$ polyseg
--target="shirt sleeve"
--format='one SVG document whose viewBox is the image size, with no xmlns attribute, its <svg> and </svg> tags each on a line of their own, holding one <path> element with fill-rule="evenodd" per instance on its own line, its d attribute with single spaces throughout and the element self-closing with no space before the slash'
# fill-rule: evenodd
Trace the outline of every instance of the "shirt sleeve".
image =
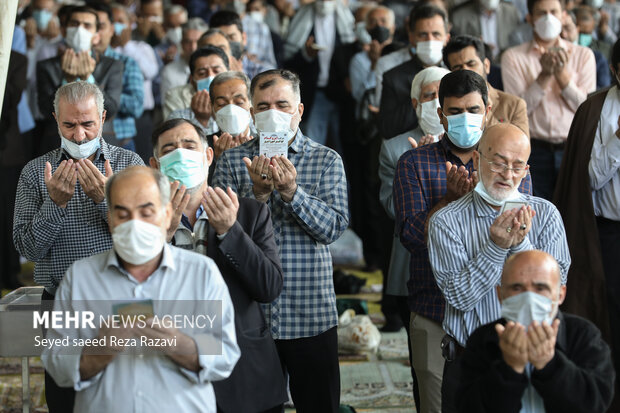
<svg viewBox="0 0 620 413">
<path fill-rule="evenodd" d="M 426 221 L 430 210 L 432 206 L 428 204 L 424 194 L 424 190 L 418 176 L 416 161 L 410 153 L 400 158 L 397 164 L 393 185 L 393 203 L 396 220 L 396 227 L 400 237 L 401 243 L 410 251 L 423 250 L 427 249 L 424 231 Z"/>
<path fill-rule="evenodd" d="M 311 194 L 298 185 L 296 193 L 290 203 L 284 202 L 284 207 L 307 233 L 318 242 L 324 244 L 329 244 L 337 240 L 348 226 L 349 220 L 346 176 L 342 162 L 338 155 L 324 169 L 319 176 L 316 194 Z"/>
<path fill-rule="evenodd" d="M 159 63 L 152 47 L 146 43 L 142 43 L 139 52 L 142 58 L 138 60 L 139 67 L 143 75 L 145 80 L 152 80 L 159 75 L 160 68 Z"/>
<path fill-rule="evenodd" d="M 123 84 L 120 103 L 120 111 L 122 114 L 130 116 L 134 118 L 139 118 L 143 112 L 144 88 L 144 78 L 135 60 L 128 57 L 125 62 L 125 66 L 123 76 Z"/>
<path fill-rule="evenodd" d="M 459 226 L 455 218 L 449 219 L 439 211 L 431 217 L 428 233 L 429 260 L 438 286 L 448 303 L 458 310 L 465 312 L 473 310 L 476 304 L 486 296 L 494 287 L 500 283 L 502 268 L 509 251 L 498 246 L 485 234 L 478 234 L 483 238 L 479 252 L 474 256 L 470 256 L 467 252 L 467 247 L 459 235 L 453 230 Z"/>
<path fill-rule="evenodd" d="M 599 127 L 596 133 L 592 149 L 589 165 L 589 170 L 590 184 L 593 190 L 601 190 L 612 178 L 618 174 L 618 170 L 620 166 L 620 139 L 614 135 L 603 144 L 601 134 Z"/>
<path fill-rule="evenodd" d="M 38 176 L 34 169 L 38 166 L 34 163 L 30 163 L 23 170 L 18 182 L 15 205 L 13 232 L 13 238 L 16 248 L 21 255 L 34 262 L 40 261 L 48 252 L 53 245 L 58 235 L 62 232 L 66 214 L 66 209 L 61 208 L 52 201 L 47 192 L 42 193 L 39 185 L 31 180 Z"/>
<path fill-rule="evenodd" d="M 394 162 L 392 152 L 389 147 L 388 141 L 384 140 L 381 146 L 379 157 L 379 168 L 378 172 L 381 183 L 379 196 L 382 204 L 386 212 L 391 219 L 395 219 L 393 187 L 396 169 L 396 162 Z"/>
<path fill-rule="evenodd" d="M 359 103 L 363 97 L 366 91 L 375 87 L 376 81 L 374 72 L 370 70 L 370 66 L 362 54 L 366 52 L 361 52 L 354 56 L 349 65 L 349 73 L 351 85 L 351 93 L 354 99 Z"/>
</svg>

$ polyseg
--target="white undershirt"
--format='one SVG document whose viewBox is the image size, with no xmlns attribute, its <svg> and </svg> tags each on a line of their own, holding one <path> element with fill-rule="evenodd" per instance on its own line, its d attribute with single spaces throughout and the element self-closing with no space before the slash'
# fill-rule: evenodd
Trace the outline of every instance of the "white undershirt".
<svg viewBox="0 0 620 413">
<path fill-rule="evenodd" d="M 335 20 L 336 14 L 335 12 L 326 16 L 320 16 L 315 13 L 314 30 L 315 43 L 320 46 L 325 48 L 325 50 L 319 50 L 318 57 L 320 70 L 317 85 L 319 87 L 323 87 L 327 86 L 329 79 L 329 70 L 332 56 L 334 51 L 336 40 L 336 27 Z"/>
</svg>

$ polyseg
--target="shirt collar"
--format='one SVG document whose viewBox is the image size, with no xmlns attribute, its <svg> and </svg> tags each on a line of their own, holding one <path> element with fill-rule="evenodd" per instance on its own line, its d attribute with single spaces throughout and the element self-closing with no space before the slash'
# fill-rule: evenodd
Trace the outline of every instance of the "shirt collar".
<svg viewBox="0 0 620 413">
<path fill-rule="evenodd" d="M 300 128 L 298 128 L 295 137 L 294 141 L 289 145 L 289 149 L 295 153 L 297 153 L 301 152 L 303 148 L 304 140 L 306 139 Z"/>
<path fill-rule="evenodd" d="M 173 253 L 171 247 L 165 242 L 163 248 L 163 253 L 161 261 L 158 267 L 155 271 L 168 268 L 173 271 L 176 270 L 176 265 L 174 261 Z M 104 266 L 102 270 L 104 271 L 110 268 L 115 268 L 119 270 L 123 275 L 127 275 L 128 273 L 122 266 L 119 261 L 116 252 L 113 248 L 108 251 L 108 255 L 105 261 Z"/>
<path fill-rule="evenodd" d="M 102 156 L 104 161 L 110 159 L 110 150 L 109 146 L 105 140 L 100 136 L 100 146 L 95 153 L 94 161 L 98 160 Z M 67 152 L 61 147 L 58 152 L 55 160 L 58 165 L 63 159 L 63 158 L 67 159 L 71 158 Z"/>
</svg>

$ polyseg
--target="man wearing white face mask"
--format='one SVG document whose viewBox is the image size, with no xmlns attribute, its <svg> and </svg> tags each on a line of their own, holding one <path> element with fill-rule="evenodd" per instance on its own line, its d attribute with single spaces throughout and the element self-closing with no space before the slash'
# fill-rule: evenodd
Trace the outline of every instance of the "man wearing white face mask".
<svg viewBox="0 0 620 413">
<path fill-rule="evenodd" d="M 150 162 L 152 167 L 158 169 L 172 181 L 172 217 L 167 236 L 173 245 L 205 255 L 213 259 L 220 270 L 229 289 L 235 309 L 238 342 L 243 355 L 229 379 L 214 384 L 218 408 L 222 412 L 264 412 L 272 408 L 278 412 L 286 398 L 285 383 L 275 345 L 267 328 L 264 315 L 258 303 L 268 303 L 278 296 L 282 288 L 282 271 L 273 232 L 268 205 L 250 199 L 240 198 L 230 189 L 213 188 L 208 185 L 208 165 L 213 157 L 213 153 L 202 130 L 187 120 L 171 119 L 158 126 L 153 134 L 154 157 Z M 243 398 L 236 397 L 240 393 L 244 394 Z"/>
<path fill-rule="evenodd" d="M 72 9 L 62 30 L 68 47 L 62 55 L 37 62 L 37 91 L 38 105 L 40 112 L 45 118 L 43 122 L 44 133 L 37 146 L 37 154 L 43 154 L 55 148 L 56 125 L 52 117 L 54 97 L 56 90 L 64 84 L 79 80 L 85 81 L 97 85 L 101 90 L 105 98 L 105 108 L 108 119 L 112 119 L 118 112 L 123 82 L 123 62 L 104 56 L 94 50 L 93 46 L 99 42 L 99 19 L 96 11 L 88 7 L 79 6 Z"/>
<path fill-rule="evenodd" d="M 250 80 L 243 72 L 225 72 L 216 76 L 213 80 L 210 87 L 210 97 L 216 121 L 220 130 L 219 136 L 213 134 L 210 138 L 213 144 L 215 161 L 217 160 L 225 150 L 238 146 L 257 136 L 257 132 L 251 119 L 250 110 L 251 103 L 249 94 Z"/>
<path fill-rule="evenodd" d="M 518 187 L 527 175 L 528 167 L 527 162 L 530 151 L 529 139 L 519 128 L 510 124 L 497 124 L 486 129 L 473 155 L 473 162 L 477 169 L 480 178 L 474 189 L 456 201 L 438 211 L 431 217 L 428 230 L 428 254 L 434 277 L 446 301 L 443 328 L 446 334 L 442 341 L 442 347 L 445 360 L 442 388 L 442 406 L 445 411 L 456 411 L 455 394 L 459 381 L 459 361 L 468 338 L 476 328 L 500 317 L 500 307 L 495 291 L 500 279 L 502 266 L 507 257 L 523 250 L 541 249 L 556 258 L 560 267 L 562 285 L 566 284 L 570 257 L 562 220 L 556 208 L 544 199 L 520 193 Z M 517 207 L 500 212 L 506 201 L 518 202 Z"/>
<path fill-rule="evenodd" d="M 289 140 L 287 155 L 268 158 L 259 155 L 259 140 L 255 139 L 224 152 L 217 163 L 213 186 L 234 189 L 240 196 L 254 198 L 270 206 L 274 231 L 284 273 L 284 286 L 281 294 L 272 303 L 263 306 L 282 363 L 290 377 L 290 388 L 293 401 L 298 411 L 336 413 L 338 409 L 340 394 L 340 380 L 337 351 L 337 315 L 333 285 L 333 270 L 328 245 L 338 239 L 348 225 L 347 191 L 346 178 L 341 158 L 336 152 L 315 142 L 301 132 L 298 126 L 305 108 L 301 102 L 299 78 L 291 72 L 284 70 L 273 70 L 257 75 L 251 83 L 252 112 L 258 132 L 288 132 L 293 137 Z"/>
<path fill-rule="evenodd" d="M 503 266 L 501 285 L 497 287 L 497 294 L 501 303 L 501 318 L 477 329 L 469 339 L 462 357 L 462 369 L 457 398 L 460 412 L 486 412 L 490 411 L 546 413 L 571 411 L 578 412 L 605 412 L 611 403 L 615 374 L 612 366 L 609 347 L 602 339 L 600 332 L 589 320 L 557 311 L 565 296 L 566 286 L 560 284 L 561 270 L 555 259 L 547 253 L 535 250 L 518 253 L 510 257 Z"/>
<path fill-rule="evenodd" d="M 85 82 L 74 82 L 63 86 L 57 91 L 54 103 L 54 114 L 57 121 L 57 132 L 60 136 L 60 147 L 28 163 L 22 171 L 17 189 L 13 236 L 16 248 L 22 255 L 35 263 L 35 282 L 45 287 L 43 300 L 53 300 L 56 289 L 69 265 L 77 260 L 108 249 L 113 245 L 107 226 L 107 208 L 104 199 L 104 184 L 113 173 L 129 166 L 144 164 L 135 153 L 107 144 L 101 137 L 103 122 L 106 118 L 102 93 L 96 86 Z M 58 388 L 48 375 L 46 379 L 46 398 L 51 411 L 71 411 L 74 391 Z"/>
<path fill-rule="evenodd" d="M 409 353 L 415 381 L 419 384 L 420 403 L 416 410 L 423 413 L 440 411 L 440 395 L 441 373 L 443 366 L 438 344 L 443 336 L 440 324 L 429 322 L 427 327 L 420 329 L 420 321 L 429 315 L 414 313 L 413 317 L 418 319 L 414 327 L 410 328 L 412 313 L 407 302 L 407 282 L 410 277 L 410 255 L 398 238 L 398 233 L 394 232 L 390 263 L 385 294 L 397 296 L 399 313 L 407 331 L 409 340 Z M 394 208 L 393 185 L 397 163 L 402 154 L 414 147 L 434 142 L 444 129 L 437 114 L 439 84 L 442 77 L 450 72 L 446 69 L 432 66 L 423 70 L 416 75 L 411 85 L 411 99 L 421 124 L 415 129 L 383 142 L 379 156 L 379 176 L 381 180 L 380 199 L 390 218 L 395 218 Z M 433 364 L 424 362 L 433 358 L 439 362 Z M 420 345 L 420 339 L 424 337 L 424 345 Z M 411 342 L 411 337 L 415 338 L 415 346 Z"/>
<path fill-rule="evenodd" d="M 410 55 L 407 61 L 383 73 L 382 79 L 377 79 L 377 85 L 382 84 L 381 94 L 377 96 L 380 100 L 379 127 L 382 136 L 386 139 L 415 128 L 418 123 L 416 115 L 410 104 L 410 94 L 411 84 L 415 75 L 421 70 L 428 66 L 442 65 L 442 50 L 450 37 L 447 26 L 447 16 L 444 10 L 432 4 L 422 4 L 411 11 L 409 23 L 409 31 Z"/>
<path fill-rule="evenodd" d="M 563 154 L 564 145 L 574 114 L 579 106 L 596 87 L 596 64 L 592 50 L 561 39 L 562 20 L 565 16 L 564 3 L 560 0 L 529 0 L 528 5 L 529 12 L 527 19 L 534 29 L 534 40 L 509 49 L 502 56 L 501 68 L 505 91 L 523 98 L 527 104 L 532 150 L 530 161 L 535 194 L 546 199 L 551 199 Z"/>
<path fill-rule="evenodd" d="M 217 412 L 213 383 L 228 378 L 240 356 L 235 333 L 234 310 L 228 290 L 215 263 L 209 258 L 165 244 L 165 235 L 171 219 L 169 180 L 156 170 L 135 165 L 111 177 L 105 188 L 108 211 L 109 230 L 112 234 L 113 248 L 73 263 L 58 290 L 54 311 L 73 311 L 88 302 L 88 310 L 107 300 L 110 309 L 113 303 L 152 299 L 152 313 L 160 322 L 135 323 L 131 329 L 107 326 L 94 322 L 100 328 L 96 337 L 105 341 L 99 347 L 93 343 L 67 355 L 67 347 L 57 346 L 48 349 L 42 357 L 45 366 L 59 383 L 76 389 L 74 412 L 92 411 L 94 406 L 102 412 L 122 411 L 133 404 L 136 411 L 150 411 Z M 213 328 L 198 325 L 189 331 L 186 323 L 164 323 L 166 317 L 193 316 L 204 312 L 207 301 L 212 301 L 221 308 L 214 316 L 221 321 Z M 154 338 L 166 340 L 171 343 L 144 357 L 139 347 L 129 348 L 113 338 L 132 338 L 141 343 Z M 85 338 L 88 328 L 67 328 L 53 328 L 48 331 L 50 337 L 58 338 L 67 336 Z M 175 310 L 165 311 L 173 306 Z"/>
</svg>

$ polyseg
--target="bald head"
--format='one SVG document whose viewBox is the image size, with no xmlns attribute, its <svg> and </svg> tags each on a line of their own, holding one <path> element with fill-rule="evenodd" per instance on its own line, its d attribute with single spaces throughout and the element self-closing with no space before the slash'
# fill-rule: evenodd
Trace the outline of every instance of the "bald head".
<svg viewBox="0 0 620 413">
<path fill-rule="evenodd" d="M 543 295 L 554 301 L 562 302 L 565 296 L 566 286 L 560 285 L 561 277 L 560 268 L 554 257 L 544 251 L 536 250 L 518 252 L 507 259 L 504 265 L 499 293 L 500 300 L 528 291 Z"/>
<path fill-rule="evenodd" d="M 499 123 L 486 128 L 479 142 L 478 151 L 485 150 L 490 151 L 497 150 L 498 146 L 502 148 L 506 146 L 516 149 L 527 155 L 524 160 L 527 161 L 530 153 L 530 142 L 528 137 L 521 129 L 514 125 L 509 123 Z M 484 151 L 483 154 L 488 155 Z"/>
</svg>

